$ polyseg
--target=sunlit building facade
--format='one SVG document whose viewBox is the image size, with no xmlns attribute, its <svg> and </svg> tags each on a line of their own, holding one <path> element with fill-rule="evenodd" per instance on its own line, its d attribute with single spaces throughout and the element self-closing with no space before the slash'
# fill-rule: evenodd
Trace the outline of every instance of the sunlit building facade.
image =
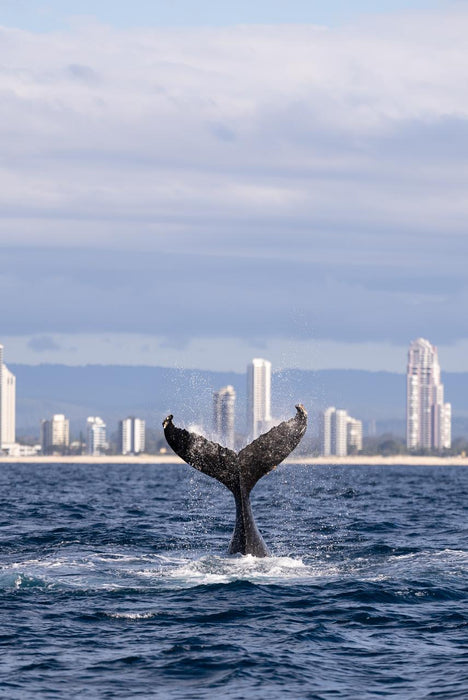
<svg viewBox="0 0 468 700">
<path fill-rule="evenodd" d="M 411 343 L 408 354 L 407 377 L 407 449 L 425 449 L 438 451 L 450 448 L 451 444 L 451 405 L 444 402 L 444 388 L 441 382 L 437 348 L 425 339 L 419 338 Z"/>
<path fill-rule="evenodd" d="M 100 455 L 106 450 L 108 446 L 106 438 L 106 423 L 99 417 L 87 417 L 87 453 L 90 455 Z"/>
<path fill-rule="evenodd" d="M 272 419 L 271 414 L 271 362 L 261 358 L 254 358 L 248 366 L 247 370 L 248 424 L 249 437 L 253 439 L 259 436 L 262 432 L 270 427 Z"/>
<path fill-rule="evenodd" d="M 66 452 L 69 446 L 69 420 L 62 414 L 56 414 L 50 419 L 41 421 L 41 450 L 44 455 L 50 455 L 56 453 L 62 454 Z"/>
<path fill-rule="evenodd" d="M 145 420 L 131 416 L 124 419 L 119 422 L 119 445 L 120 453 L 124 455 L 129 454 L 139 454 L 144 452 L 145 448 Z"/>
<path fill-rule="evenodd" d="M 321 414 L 320 427 L 321 454 L 324 456 L 330 456 L 332 454 L 332 417 L 336 411 L 336 407 L 329 407 Z"/>
<path fill-rule="evenodd" d="M 0 449 L 8 451 L 15 444 L 16 422 L 16 379 L 14 375 L 3 362 L 3 345 L 0 345 Z"/>
<path fill-rule="evenodd" d="M 347 449 L 348 453 L 357 453 L 361 451 L 363 447 L 363 443 L 362 439 L 363 433 L 362 421 L 348 416 L 347 419 Z"/>
<path fill-rule="evenodd" d="M 332 406 L 327 408 L 321 415 L 320 428 L 321 454 L 324 456 L 346 456 L 349 452 L 356 453 L 362 450 L 362 422 L 349 416 L 346 410 L 336 408 Z"/>
<path fill-rule="evenodd" d="M 235 409 L 236 393 L 232 385 L 228 385 L 213 394 L 213 432 L 216 440 L 226 447 L 234 450 L 235 436 Z"/>
</svg>

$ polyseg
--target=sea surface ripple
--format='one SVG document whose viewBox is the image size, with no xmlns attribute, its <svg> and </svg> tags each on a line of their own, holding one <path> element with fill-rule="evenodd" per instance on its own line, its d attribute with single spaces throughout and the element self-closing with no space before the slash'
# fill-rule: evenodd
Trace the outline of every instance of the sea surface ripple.
<svg viewBox="0 0 468 700">
<path fill-rule="evenodd" d="M 326 700 L 346 698 L 464 699 L 468 698 L 467 551 L 468 469 L 461 467 L 325 467 L 283 466 L 260 482 L 253 493 L 253 506 L 260 529 L 274 556 L 268 559 L 225 555 L 235 518 L 232 497 L 220 484 L 182 465 L 69 465 L 4 464 L 0 466 L 0 697 L 13 700 L 27 698 L 210 698 L 247 699 L 314 698 Z"/>
</svg>

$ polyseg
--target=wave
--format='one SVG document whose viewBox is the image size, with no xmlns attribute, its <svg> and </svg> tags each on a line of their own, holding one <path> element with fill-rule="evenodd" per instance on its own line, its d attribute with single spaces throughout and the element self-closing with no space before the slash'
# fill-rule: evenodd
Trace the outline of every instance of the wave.
<svg viewBox="0 0 468 700">
<path fill-rule="evenodd" d="M 265 584 L 287 584 L 295 580 L 306 580 L 336 573 L 335 568 L 329 564 L 325 568 L 322 564 L 306 565 L 302 559 L 289 557 L 274 557 L 259 559 L 250 555 L 233 557 L 206 555 L 199 557 L 188 556 L 142 555 L 112 552 L 81 555 L 52 557 L 14 562 L 0 569 L 0 589 L 13 588 L 19 580 L 21 586 L 26 587 L 26 581 L 42 582 L 42 586 L 53 586 L 61 590 L 99 590 L 136 589 L 156 587 L 172 588 L 176 589 L 201 585 L 225 584 L 240 581 Z"/>
<path fill-rule="evenodd" d="M 45 590 L 51 588 L 54 584 L 48 580 L 40 577 L 19 573 L 4 571 L 0 572 L 0 591 L 14 591 L 36 589 L 40 589 Z"/>
<path fill-rule="evenodd" d="M 206 585 L 224 583 L 230 583 L 236 581 L 247 581 L 253 583 L 282 583 L 310 576 L 311 572 L 302 560 L 289 557 L 274 557 L 259 559 L 250 555 L 234 557 L 205 556 L 198 559 L 182 561 L 178 565 L 170 567 L 166 574 L 173 583 L 186 586 L 193 585 Z"/>
<path fill-rule="evenodd" d="M 260 585 L 320 584 L 327 580 L 351 580 L 373 583 L 396 580 L 414 583 L 439 575 L 461 580 L 467 575 L 468 555 L 465 551 L 448 549 L 395 554 L 391 548 L 385 555 L 379 548 L 374 557 L 368 549 L 363 556 L 340 557 L 326 552 L 317 552 L 300 557 L 276 556 L 260 559 L 249 555 L 236 557 L 179 553 L 165 555 L 127 551 L 73 552 L 10 563 L 0 568 L 0 590 L 14 590 L 38 587 L 60 590 L 92 591 L 97 590 L 148 590 L 153 588 L 176 589 L 232 583 L 242 581 Z"/>
</svg>

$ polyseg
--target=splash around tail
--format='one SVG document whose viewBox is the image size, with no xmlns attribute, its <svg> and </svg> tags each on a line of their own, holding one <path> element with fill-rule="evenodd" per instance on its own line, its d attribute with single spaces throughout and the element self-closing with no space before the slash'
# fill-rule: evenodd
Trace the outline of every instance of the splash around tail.
<svg viewBox="0 0 468 700">
<path fill-rule="evenodd" d="M 297 446 L 305 433 L 307 426 L 307 412 L 302 404 L 298 404 L 293 418 L 278 425 L 249 444 L 238 453 L 206 439 L 202 436 L 177 427 L 173 424 L 173 415 L 167 416 L 163 423 L 166 440 L 175 453 L 191 466 L 223 483 L 233 494 L 236 506 L 236 524 L 229 548 L 229 554 L 250 554 L 257 557 L 264 557 L 269 555 L 268 549 L 255 523 L 250 500 L 250 492 L 260 478 L 276 468 Z"/>
</svg>

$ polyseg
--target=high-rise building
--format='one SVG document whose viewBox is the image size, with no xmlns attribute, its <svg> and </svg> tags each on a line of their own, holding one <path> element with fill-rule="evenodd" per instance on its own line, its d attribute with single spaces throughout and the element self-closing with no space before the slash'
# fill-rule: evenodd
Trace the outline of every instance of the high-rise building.
<svg viewBox="0 0 468 700">
<path fill-rule="evenodd" d="M 213 430 L 216 440 L 230 449 L 234 449 L 235 435 L 235 406 L 236 394 L 233 386 L 228 385 L 213 394 Z"/>
<path fill-rule="evenodd" d="M 13 374 L 3 362 L 3 345 L 0 345 L 0 450 L 7 450 L 15 444 L 15 438 L 16 394 L 16 379 Z"/>
<path fill-rule="evenodd" d="M 321 449 L 322 455 L 327 456 L 333 455 L 338 456 L 346 456 L 348 451 L 357 452 L 362 450 L 362 422 L 349 416 L 346 410 L 329 407 L 322 414 L 320 427 Z"/>
<path fill-rule="evenodd" d="M 87 453 L 90 455 L 100 455 L 108 447 L 106 439 L 106 423 L 99 417 L 87 417 Z"/>
<path fill-rule="evenodd" d="M 260 358 L 254 358 L 248 366 L 247 371 L 248 422 L 249 437 L 252 439 L 257 437 L 271 424 L 271 362 Z"/>
<path fill-rule="evenodd" d="M 321 414 L 320 429 L 321 453 L 324 456 L 329 456 L 334 453 L 332 450 L 332 417 L 336 411 L 336 407 L 329 407 Z"/>
<path fill-rule="evenodd" d="M 131 416 L 119 422 L 119 447 L 121 454 L 138 454 L 144 452 L 145 446 L 145 421 L 141 419 Z"/>
<path fill-rule="evenodd" d="M 440 450 L 450 448 L 451 444 L 451 405 L 444 402 L 444 388 L 441 382 L 437 348 L 425 339 L 419 338 L 411 343 L 408 354 L 407 377 L 407 448 L 412 449 L 419 449 Z"/>
<path fill-rule="evenodd" d="M 3 404 L 3 349 L 4 351 L 3 345 L 0 345 L 0 450 L 2 449 L 3 441 L 2 431 L 3 417 L 2 402 Z"/>
<path fill-rule="evenodd" d="M 332 429 L 331 431 L 332 435 L 332 450 L 334 446 L 333 454 L 337 456 L 347 456 L 347 431 L 348 415 L 345 409 L 337 409 L 332 417 L 331 425 Z"/>
<path fill-rule="evenodd" d="M 353 418 L 348 415 L 347 422 L 347 446 L 348 452 L 356 453 L 362 451 L 362 438 L 363 432 L 362 421 Z"/>
<path fill-rule="evenodd" d="M 41 421 L 41 450 L 43 454 L 48 455 L 56 453 L 63 454 L 69 446 L 69 420 L 62 414 L 55 414 L 51 419 Z"/>
</svg>

